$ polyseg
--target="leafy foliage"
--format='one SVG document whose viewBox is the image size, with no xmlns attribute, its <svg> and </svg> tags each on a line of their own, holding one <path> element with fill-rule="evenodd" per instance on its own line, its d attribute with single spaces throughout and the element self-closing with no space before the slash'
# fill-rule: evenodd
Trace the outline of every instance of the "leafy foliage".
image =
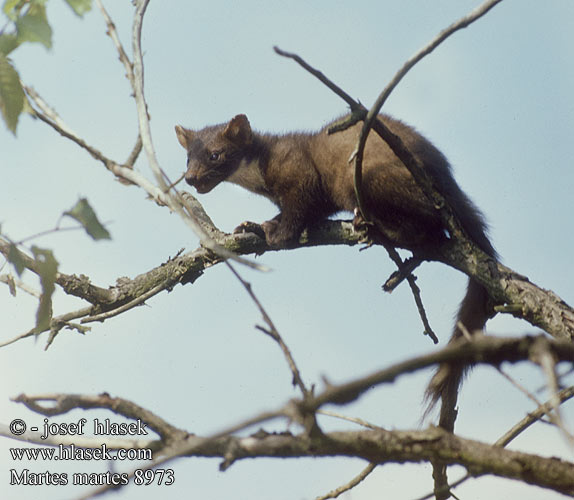
<svg viewBox="0 0 574 500">
<path fill-rule="evenodd" d="M 0 111 L 7 127 L 12 133 L 16 132 L 19 117 L 23 110 L 26 102 L 25 94 L 17 72 L 12 63 L 7 56 L 25 42 L 40 43 L 49 50 L 52 46 L 52 30 L 47 18 L 46 7 L 47 0 L 5 0 L 2 11 L 9 21 L 8 26 L 12 25 L 12 31 L 7 33 L 5 29 L 0 34 Z M 75 14 L 81 17 L 91 9 L 92 0 L 65 0 Z"/>
<path fill-rule="evenodd" d="M 12 65 L 10 61 L 4 54 L 0 53 L 0 111 L 9 130 L 15 133 L 19 116 L 22 111 L 24 105 L 25 95 L 20 82 L 18 74 Z"/>
<path fill-rule="evenodd" d="M 18 275 L 21 276 L 25 269 L 25 263 L 21 253 L 18 249 L 16 244 L 12 243 L 10 245 L 9 252 L 7 258 L 8 262 L 12 264 Z"/>
<path fill-rule="evenodd" d="M 18 276 L 22 276 L 27 267 L 40 277 L 41 292 L 36 317 L 36 324 L 33 331 L 38 334 L 51 328 L 52 319 L 52 297 L 54 293 L 59 264 L 53 254 L 52 250 L 35 246 L 31 246 L 32 259 L 18 248 L 25 241 L 14 242 L 0 231 L 0 235 L 8 244 L 8 252 L 4 254 Z M 111 239 L 110 234 L 98 219 L 92 207 L 86 199 L 82 198 L 68 211 L 63 212 L 62 216 L 68 216 L 79 222 L 85 230 L 94 240 Z M 6 282 L 10 288 L 10 292 L 15 296 L 16 286 L 12 275 L 6 275 Z M 60 231 L 59 224 L 53 229 L 39 234 Z"/>
<path fill-rule="evenodd" d="M 46 9 L 44 5 L 34 3 L 29 8 L 24 15 L 18 17 L 15 21 L 17 33 L 17 40 L 18 44 L 25 42 L 37 42 L 42 44 L 49 49 L 52 45 L 52 30 L 47 20 Z"/>
<path fill-rule="evenodd" d="M 71 210 L 64 212 L 64 215 L 71 217 L 79 222 L 90 236 L 95 240 L 106 239 L 111 239 L 110 233 L 107 230 L 100 222 L 90 204 L 85 198 L 81 198 Z"/>
<path fill-rule="evenodd" d="M 71 7 L 75 14 L 81 17 L 91 9 L 91 0 L 66 0 L 66 3 Z"/>
<path fill-rule="evenodd" d="M 39 332 L 49 329 L 52 317 L 52 298 L 55 288 L 55 282 L 58 270 L 58 262 L 54 257 L 52 251 L 33 246 L 32 250 L 36 263 L 42 289 L 39 304 L 36 315 L 36 331 Z"/>
</svg>

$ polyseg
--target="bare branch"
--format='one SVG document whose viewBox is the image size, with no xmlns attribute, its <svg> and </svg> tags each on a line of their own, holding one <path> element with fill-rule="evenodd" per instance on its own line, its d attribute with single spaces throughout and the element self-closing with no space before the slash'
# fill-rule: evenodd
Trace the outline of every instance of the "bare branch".
<svg viewBox="0 0 574 500">
<path fill-rule="evenodd" d="M 106 312 L 88 316 L 82 319 L 81 322 L 83 324 L 91 322 L 102 321 L 111 318 L 136 307 L 144 304 L 146 300 L 154 296 L 167 288 L 169 284 L 165 282 L 159 284 L 143 293 L 132 300 L 116 308 Z"/>
<path fill-rule="evenodd" d="M 62 394 L 47 394 L 31 396 L 21 394 L 11 400 L 17 403 L 21 403 L 32 411 L 47 416 L 62 415 L 74 409 L 107 409 L 119 415 L 136 420 L 142 420 L 166 442 L 170 442 L 187 436 L 188 433 L 173 426 L 152 412 L 128 400 L 121 398 L 114 398 L 106 393 L 96 395 Z"/>
<path fill-rule="evenodd" d="M 551 394 L 550 401 L 553 407 L 554 412 L 549 414 L 550 421 L 557 426 L 561 431 L 570 445 L 574 450 L 574 437 L 567 429 L 561 414 L 560 407 L 561 402 L 558 395 L 559 391 L 559 387 L 558 378 L 556 374 L 556 360 L 552 352 L 545 348 L 542 344 L 533 354 L 532 358 L 541 368 L 546 377 L 548 390 Z"/>
<path fill-rule="evenodd" d="M 299 56 L 296 54 L 285 51 L 274 45 L 274 50 L 278 55 L 292 59 L 298 63 L 302 67 L 318 79 L 345 101 L 350 107 L 352 111 L 366 111 L 366 108 L 363 107 L 342 89 L 329 79 L 320 71 L 311 66 Z M 362 116 L 353 123 L 356 123 L 363 118 Z"/>
<path fill-rule="evenodd" d="M 142 145 L 141 136 L 138 134 L 136 141 L 133 148 L 125 162 L 125 166 L 129 168 L 133 167 L 138 157 L 142 150 Z"/>
<path fill-rule="evenodd" d="M 354 423 L 361 426 L 371 429 L 382 429 L 382 427 L 368 422 L 363 419 L 355 417 L 351 417 L 335 412 L 327 410 L 319 410 L 315 413 L 335 418 Z"/>
<path fill-rule="evenodd" d="M 399 71 L 395 75 L 380 94 L 370 110 L 365 120 L 360 142 L 357 147 L 358 150 L 363 149 L 366 142 L 366 137 L 378 115 L 382 107 L 393 90 L 412 67 L 429 54 L 450 36 L 459 30 L 467 27 L 487 13 L 502 0 L 488 0 L 474 10 L 470 13 L 443 30 L 430 42 L 413 56 L 405 62 Z M 363 130 L 365 132 L 363 139 Z"/>
<path fill-rule="evenodd" d="M 503 447 L 508 444 L 529 427 L 544 416 L 549 414 L 553 410 L 556 405 L 556 398 L 560 404 L 574 397 L 574 386 L 560 390 L 551 400 L 550 400 L 538 407 L 535 411 L 531 412 L 495 442 L 495 445 Z"/>
<path fill-rule="evenodd" d="M 359 398 L 363 393 L 380 384 L 393 382 L 397 376 L 439 363 L 455 362 L 472 365 L 479 363 L 487 363 L 497 365 L 502 361 L 513 362 L 528 360 L 533 353 L 542 346 L 548 346 L 549 352 L 553 353 L 557 360 L 568 361 L 574 358 L 574 344 L 570 342 L 558 341 L 553 341 L 544 336 L 529 336 L 519 339 L 507 339 L 484 336 L 475 337 L 470 341 L 462 340 L 451 343 L 441 350 L 433 353 L 408 360 L 345 384 L 329 387 L 315 397 L 312 402 L 313 406 L 306 409 L 311 412 L 328 403 L 340 405 L 346 404 Z"/>
<path fill-rule="evenodd" d="M 552 401 L 548 401 L 529 414 L 516 424 L 493 444 L 493 446 L 502 447 L 506 446 L 518 436 L 543 417 L 553 411 L 554 405 Z M 562 390 L 558 393 L 558 397 L 560 400 L 560 404 L 574 397 L 574 386 Z M 473 477 L 470 473 L 466 475 L 450 484 L 450 489 L 455 488 L 469 479 Z M 433 497 L 435 493 L 430 493 L 416 500 L 426 500 Z"/>
<path fill-rule="evenodd" d="M 363 481 L 370 473 L 374 471 L 378 464 L 370 463 L 363 471 L 347 483 L 331 491 L 326 494 L 316 498 L 316 500 L 327 500 L 332 498 L 336 498 L 342 494 L 350 490 L 355 487 Z"/>
<path fill-rule="evenodd" d="M 10 274 L 2 274 L 0 277 L 0 282 L 7 284 L 11 291 L 11 293 L 14 297 L 16 294 L 16 290 L 17 288 L 22 290 L 28 294 L 38 299 L 40 298 L 41 294 L 39 291 L 31 287 L 22 281 L 23 280 L 16 279 Z"/>
<path fill-rule="evenodd" d="M 27 93 L 30 98 L 39 108 L 34 110 L 35 116 L 51 127 L 61 135 L 72 141 L 85 150 L 95 159 L 99 161 L 120 180 L 130 181 L 127 183 L 137 185 L 145 190 L 151 198 L 161 205 L 167 206 L 168 203 L 164 192 L 159 189 L 140 173 L 132 169 L 133 163 L 141 150 L 140 140 L 136 141 L 136 144 L 125 165 L 121 165 L 109 158 L 100 151 L 82 139 L 66 125 L 56 112 L 48 106 L 35 90 L 28 86 L 24 86 Z"/>
<path fill-rule="evenodd" d="M 452 241 L 451 245 L 427 258 L 445 263 L 472 276 L 489 290 L 489 294 L 499 303 L 510 303 L 515 305 L 511 313 L 543 329 L 556 338 L 571 341 L 574 337 L 574 310 L 552 292 L 541 289 L 521 275 L 491 259 L 478 249 L 473 254 L 464 243 Z M 105 312 L 120 307 L 153 289 L 162 282 L 164 290 L 170 290 L 177 284 L 193 283 L 208 268 L 225 260 L 208 250 L 200 247 L 193 251 L 175 258 L 133 279 L 124 279 L 107 289 L 93 285 L 88 277 L 58 273 L 56 281 L 66 293 L 82 298 Z M 362 243 L 362 235 L 354 230 L 351 222 L 327 220 L 304 232 L 295 248 L 325 245 L 356 245 Z M 221 246 L 238 255 L 259 254 L 280 249 L 269 248 L 263 240 L 253 233 L 241 234 L 224 234 L 212 226 L 211 236 Z M 209 227 L 210 221 L 199 205 L 193 206 L 187 203 L 188 210 L 192 211 L 205 227 Z M 21 251 L 25 267 L 37 272 L 34 260 Z M 8 256 L 9 242 L 0 236 L 0 253 Z"/>
<path fill-rule="evenodd" d="M 253 291 L 251 284 L 245 281 L 229 262 L 226 262 L 227 266 L 240 282 L 256 305 L 269 329 L 258 327 L 258 328 L 273 339 L 280 347 L 291 371 L 293 378 L 293 384 L 297 385 L 301 391 L 304 398 L 306 398 L 312 394 L 306 387 L 290 350 L 283 340 L 272 320 Z"/>
<path fill-rule="evenodd" d="M 184 441 L 188 451 L 185 456 L 204 457 L 220 457 L 224 459 L 224 464 L 242 459 L 259 457 L 282 458 L 341 456 L 361 458 L 375 464 L 394 462 L 401 463 L 427 461 L 439 458 L 450 465 L 459 464 L 469 469 L 474 477 L 488 474 L 518 480 L 569 495 L 574 495 L 574 477 L 571 473 L 574 464 L 555 458 L 547 458 L 520 452 L 494 448 L 490 445 L 458 437 L 439 428 L 430 428 L 423 431 L 401 431 L 367 430 L 351 432 L 333 432 L 313 438 L 313 446 L 309 446 L 309 439 L 305 434 L 295 435 L 288 433 L 273 434 L 262 432 L 246 437 L 224 436 L 208 438 L 190 435 Z M 109 486 L 93 491 L 81 499 L 89 499 L 108 491 Z M 157 467 L 176 457 L 168 457 L 155 461 L 152 466 Z"/>
<path fill-rule="evenodd" d="M 107 33 L 112 40 L 118 52 L 119 58 L 123 65 L 126 71 L 126 76 L 132 85 L 134 80 L 133 66 L 127 55 L 121 42 L 114 23 L 100 0 L 96 0 L 96 4 L 97 4 L 107 25 Z"/>
<path fill-rule="evenodd" d="M 114 163 L 97 149 L 87 143 L 82 139 L 66 125 L 54 109 L 49 106 L 32 87 L 22 85 L 28 96 L 39 109 L 33 108 L 35 116 L 58 132 L 61 135 L 75 143 L 80 147 L 85 150 L 95 159 L 103 163 L 109 169 L 109 164 Z"/>
<path fill-rule="evenodd" d="M 171 258 L 166 262 L 132 279 L 122 278 L 107 289 L 94 285 L 88 276 L 57 273 L 56 282 L 66 293 L 83 299 L 93 305 L 78 311 L 53 318 L 51 329 L 58 331 L 71 319 L 82 318 L 86 321 L 102 321 L 144 303 L 147 299 L 164 290 L 170 290 L 178 283 L 183 284 L 192 283 L 201 276 L 206 269 L 224 261 L 224 258 L 201 246 L 191 252 Z M 236 254 L 258 254 L 271 250 L 262 239 L 253 234 L 225 234 L 213 226 L 211 221 L 199 203 L 190 195 L 186 196 L 182 193 L 186 208 L 215 240 L 222 247 Z M 326 221 L 311 231 L 306 231 L 301 238 L 300 247 L 329 244 L 356 245 L 359 241 L 361 236 L 354 232 L 351 224 L 347 222 Z M 34 259 L 21 250 L 21 259 L 26 268 L 37 274 L 37 265 Z M 40 333 L 36 330 L 31 330 L 8 341 L 0 343 L 0 347 L 11 344 L 21 339 Z M 8 257 L 10 249 L 10 242 L 0 236 L 0 254 Z"/>
</svg>

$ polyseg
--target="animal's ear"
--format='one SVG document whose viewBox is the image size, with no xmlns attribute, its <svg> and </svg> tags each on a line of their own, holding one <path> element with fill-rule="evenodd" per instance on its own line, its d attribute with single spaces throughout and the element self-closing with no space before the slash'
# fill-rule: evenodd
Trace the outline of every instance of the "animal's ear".
<svg viewBox="0 0 574 500">
<path fill-rule="evenodd" d="M 190 142 L 191 142 L 194 132 L 179 125 L 175 125 L 175 130 L 177 138 L 182 147 L 187 151 Z"/>
<path fill-rule="evenodd" d="M 226 126 L 223 132 L 223 136 L 227 139 L 239 145 L 249 145 L 252 141 L 252 130 L 249 122 L 245 114 L 239 114 L 234 117 Z"/>
</svg>

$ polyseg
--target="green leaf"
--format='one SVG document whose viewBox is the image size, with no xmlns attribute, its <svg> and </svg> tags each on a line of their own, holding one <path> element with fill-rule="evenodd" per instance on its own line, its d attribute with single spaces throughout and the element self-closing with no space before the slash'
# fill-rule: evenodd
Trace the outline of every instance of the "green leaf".
<svg viewBox="0 0 574 500">
<path fill-rule="evenodd" d="M 5 0 L 3 8 L 3 12 L 13 21 L 15 21 L 18 14 L 18 10 L 20 10 L 25 3 L 21 0 Z"/>
<path fill-rule="evenodd" d="M 8 58 L 0 53 L 0 110 L 7 127 L 15 134 L 19 116 L 22 111 L 24 105 L 25 95 L 20 82 L 18 74 L 11 64 Z"/>
<path fill-rule="evenodd" d="M 18 40 L 16 35 L 11 33 L 12 34 L 4 34 L 0 35 L 0 54 L 7 55 L 15 49 L 19 45 Z"/>
<path fill-rule="evenodd" d="M 31 42 L 37 42 L 42 43 L 48 50 L 52 45 L 52 30 L 47 19 L 45 6 L 39 3 L 34 3 L 23 16 L 19 17 L 16 22 L 19 43 L 26 41 Z"/>
<path fill-rule="evenodd" d="M 52 298 L 55 288 L 55 282 L 58 270 L 58 263 L 51 250 L 39 248 L 33 245 L 32 250 L 36 263 L 38 274 L 39 274 L 42 291 L 36 316 L 36 332 L 39 333 L 50 328 L 52 316 Z"/>
<path fill-rule="evenodd" d="M 94 240 L 107 239 L 111 239 L 110 233 L 106 229 L 99 221 L 94 211 L 86 199 L 82 197 L 70 211 L 64 212 L 64 215 L 69 216 L 80 222 L 86 231 Z"/>
<path fill-rule="evenodd" d="M 81 17 L 86 13 L 91 10 L 92 5 L 92 0 L 66 0 L 66 3 L 71 7 L 75 14 Z"/>
<path fill-rule="evenodd" d="M 8 252 L 7 259 L 13 266 L 19 276 L 21 276 L 24 270 L 26 269 L 22 255 L 14 243 L 10 243 Z"/>
</svg>

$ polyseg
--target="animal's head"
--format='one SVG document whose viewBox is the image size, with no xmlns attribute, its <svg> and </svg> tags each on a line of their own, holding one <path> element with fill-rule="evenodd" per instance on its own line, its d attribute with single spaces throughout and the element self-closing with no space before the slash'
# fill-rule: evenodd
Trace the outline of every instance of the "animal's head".
<svg viewBox="0 0 574 500">
<path fill-rule="evenodd" d="M 240 114 L 225 124 L 207 127 L 197 131 L 190 130 L 178 125 L 174 127 L 179 142 L 187 153 L 187 169 L 185 175 L 186 182 L 195 187 L 198 193 L 206 193 L 233 174 L 238 167 L 246 151 L 252 143 L 252 131 L 246 115 Z"/>
</svg>

